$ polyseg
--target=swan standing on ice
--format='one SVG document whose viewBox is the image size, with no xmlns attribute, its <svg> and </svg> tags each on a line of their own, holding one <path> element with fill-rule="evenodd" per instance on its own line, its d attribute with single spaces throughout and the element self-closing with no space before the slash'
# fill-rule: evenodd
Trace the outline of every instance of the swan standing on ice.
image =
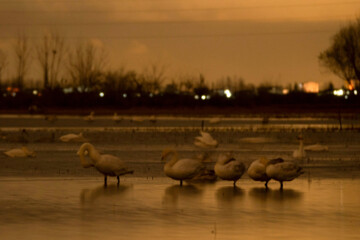
<svg viewBox="0 0 360 240">
<path fill-rule="evenodd" d="M 260 158 L 252 162 L 249 167 L 247 171 L 248 176 L 252 179 L 256 181 L 258 181 L 265 182 L 265 186 L 266 188 L 268 187 L 268 183 L 271 179 L 266 173 L 266 166 L 269 160 L 269 159 L 264 158 Z"/>
<path fill-rule="evenodd" d="M 234 186 L 235 188 L 236 182 L 237 180 L 241 178 L 241 177 L 245 171 L 245 166 L 241 161 L 234 158 L 229 154 L 223 154 L 221 155 L 220 155 L 216 163 L 214 168 L 216 175 L 220 178 L 224 180 L 233 181 Z"/>
<path fill-rule="evenodd" d="M 164 161 L 169 158 L 171 159 L 169 161 L 165 163 L 164 167 L 164 171 L 165 175 L 175 180 L 180 180 L 180 186 L 182 186 L 183 180 L 187 180 L 191 179 L 200 174 L 205 170 L 205 166 L 200 160 L 187 158 L 188 159 L 178 159 L 178 154 L 175 150 L 169 149 L 167 149 L 162 152 L 161 160 Z"/>
<path fill-rule="evenodd" d="M 101 155 L 95 148 L 92 144 L 88 143 L 83 143 L 77 153 L 79 155 L 81 163 L 84 168 L 95 167 L 98 171 L 104 175 L 104 185 L 107 186 L 107 176 L 117 176 L 117 182 L 119 185 L 120 181 L 119 176 L 127 174 L 132 174 L 134 170 L 129 170 L 124 162 L 119 158 L 115 156 L 107 154 Z M 87 160 L 85 157 L 86 152 L 89 156 L 91 161 Z"/>
<path fill-rule="evenodd" d="M 62 142 L 84 142 L 89 141 L 85 138 L 84 138 L 82 133 L 76 134 L 71 133 L 69 134 L 64 135 L 59 138 Z"/>
<path fill-rule="evenodd" d="M 84 120 L 88 122 L 90 122 L 94 121 L 94 112 L 92 111 L 89 115 L 84 117 Z"/>
<path fill-rule="evenodd" d="M 299 148 L 295 150 L 294 150 L 293 154 L 293 158 L 298 159 L 302 159 L 306 157 L 306 153 L 304 149 L 303 140 L 303 138 L 301 134 L 298 138 L 299 142 Z"/>
<path fill-rule="evenodd" d="M 194 142 L 195 146 L 202 148 L 216 148 L 218 146 L 218 142 L 208 133 L 203 131 L 200 131 L 201 136 L 199 136 L 195 137 L 195 141 Z"/>
<path fill-rule="evenodd" d="M 6 156 L 14 158 L 15 157 L 36 157 L 36 155 L 35 151 L 32 151 L 27 148 L 28 147 L 23 146 L 22 148 L 12 149 L 5 152 L 4 153 Z"/>
<path fill-rule="evenodd" d="M 280 189 L 283 189 L 283 181 L 291 181 L 299 176 L 304 173 L 303 169 L 294 162 L 290 161 L 285 161 L 280 158 L 276 158 L 278 159 L 273 159 L 268 161 L 266 168 L 266 174 L 271 178 L 275 180 L 280 182 Z"/>
</svg>

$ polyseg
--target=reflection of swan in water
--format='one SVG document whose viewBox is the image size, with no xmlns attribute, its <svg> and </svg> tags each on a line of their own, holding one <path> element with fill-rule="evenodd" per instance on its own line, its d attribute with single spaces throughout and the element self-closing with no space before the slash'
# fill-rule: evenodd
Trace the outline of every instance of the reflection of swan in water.
<svg viewBox="0 0 360 240">
<path fill-rule="evenodd" d="M 221 154 L 218 159 L 216 163 L 214 168 L 216 175 L 220 178 L 224 180 L 233 181 L 233 184 L 235 188 L 236 181 L 241 178 L 241 177 L 245 171 L 245 166 L 240 160 L 236 160 L 231 154 Z"/>
<path fill-rule="evenodd" d="M 188 159 L 178 159 L 178 154 L 175 150 L 169 149 L 165 149 L 162 153 L 161 159 L 164 160 L 171 157 L 169 161 L 165 163 L 164 167 L 164 171 L 165 175 L 175 180 L 180 180 L 180 186 L 182 186 L 183 179 L 184 180 L 186 180 L 191 179 L 201 173 L 205 168 L 205 166 L 200 160 L 187 158 Z"/>
<path fill-rule="evenodd" d="M 183 202 L 187 203 L 197 199 L 201 197 L 202 193 L 202 190 L 201 190 L 197 187 L 193 185 L 187 185 L 183 186 L 177 185 L 173 185 L 171 186 L 166 188 L 164 194 L 163 203 L 167 205 L 175 205 L 178 203 L 179 199 L 184 199 L 185 201 Z"/>
<path fill-rule="evenodd" d="M 132 189 L 130 186 L 113 184 L 109 184 L 109 185 L 105 187 L 106 186 L 102 185 L 92 189 L 83 189 L 80 196 L 81 202 L 81 203 L 85 204 L 86 203 L 92 203 L 96 201 L 98 201 L 115 198 L 123 195 L 129 192 L 130 189 Z"/>
<path fill-rule="evenodd" d="M 24 147 L 9 150 L 4 152 L 4 153 L 6 156 L 14 158 L 15 157 L 36 157 L 36 152 L 28 149 L 27 147 L 23 146 Z"/>
<path fill-rule="evenodd" d="M 101 155 L 95 148 L 92 144 L 88 143 L 83 143 L 77 153 L 79 155 L 81 163 L 84 168 L 95 167 L 98 171 L 104 175 L 104 185 L 107 186 L 107 176 L 116 176 L 118 185 L 120 181 L 119 176 L 127 174 L 132 174 L 134 170 L 129 170 L 126 165 L 121 159 L 117 157 L 112 155 L 106 154 Z M 85 159 L 85 152 L 89 154 L 91 160 Z"/>
<path fill-rule="evenodd" d="M 229 186 L 225 186 L 218 189 L 217 189 L 216 193 L 216 197 L 218 201 L 219 202 L 228 203 L 236 201 L 240 198 L 243 198 L 244 196 L 244 192 L 241 188 Z"/>
<path fill-rule="evenodd" d="M 249 196 L 255 200 L 259 202 L 274 202 L 278 203 L 284 201 L 300 200 L 302 198 L 303 194 L 302 192 L 296 190 L 290 189 L 279 189 L 275 190 L 262 188 L 252 188 L 249 192 Z"/>
</svg>

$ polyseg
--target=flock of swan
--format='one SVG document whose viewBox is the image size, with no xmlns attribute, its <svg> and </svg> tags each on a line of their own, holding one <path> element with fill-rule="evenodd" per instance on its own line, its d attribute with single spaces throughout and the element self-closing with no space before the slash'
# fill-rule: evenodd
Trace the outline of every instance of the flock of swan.
<svg viewBox="0 0 360 240">
<path fill-rule="evenodd" d="M 180 181 L 180 186 L 182 186 L 184 181 L 190 181 L 196 179 L 215 180 L 217 177 L 223 180 L 232 181 L 235 188 L 237 182 L 246 171 L 250 178 L 256 181 L 265 182 L 265 187 L 268 188 L 268 182 L 272 179 L 279 182 L 282 190 L 284 181 L 291 181 L 305 172 L 295 161 L 285 160 L 281 158 L 269 159 L 263 157 L 252 162 L 247 169 L 244 163 L 236 159 L 229 153 L 219 155 L 213 170 L 207 169 L 203 157 L 197 158 L 179 158 L 176 150 L 172 149 L 164 149 L 160 158 L 165 162 L 163 170 L 165 175 L 170 178 Z M 93 167 L 99 172 L 104 175 L 104 184 L 107 185 L 107 177 L 112 176 L 117 177 L 118 185 L 120 181 L 119 177 L 126 174 L 132 174 L 134 171 L 128 168 L 124 162 L 118 157 L 108 154 L 100 154 L 96 149 L 82 134 L 75 134 L 71 133 L 61 136 L 59 139 L 64 142 L 84 142 L 79 149 L 77 153 L 79 155 L 81 164 L 85 168 Z M 293 152 L 293 159 L 302 159 L 306 157 L 306 151 L 327 151 L 328 147 L 319 144 L 311 145 L 304 147 L 302 135 L 298 137 L 300 147 Z M 200 131 L 200 136 L 195 137 L 194 145 L 203 149 L 214 148 L 218 147 L 218 141 L 213 138 L 208 132 Z M 26 147 L 16 149 L 12 149 L 3 153 L 9 157 L 36 157 L 35 151 L 30 150 Z M 92 112 L 88 117 L 89 122 L 93 116 Z"/>
</svg>

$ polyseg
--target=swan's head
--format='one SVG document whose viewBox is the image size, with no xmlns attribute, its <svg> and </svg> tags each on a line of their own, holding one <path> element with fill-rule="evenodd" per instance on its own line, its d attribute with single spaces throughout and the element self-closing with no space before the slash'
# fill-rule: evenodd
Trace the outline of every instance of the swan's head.
<svg viewBox="0 0 360 240">
<path fill-rule="evenodd" d="M 161 161 L 165 161 L 167 157 L 171 154 L 175 154 L 175 151 L 173 149 L 169 148 L 165 149 L 162 151 L 161 157 Z"/>
<path fill-rule="evenodd" d="M 89 150 L 94 148 L 95 147 L 91 144 L 87 142 L 88 143 L 83 143 L 80 147 L 77 153 L 77 155 L 81 155 L 82 154 L 86 155 L 89 154 Z"/>
<path fill-rule="evenodd" d="M 220 154 L 218 158 L 217 162 L 222 163 L 226 163 L 231 161 L 236 160 L 233 155 L 232 153 L 223 153 L 225 154 Z"/>
</svg>

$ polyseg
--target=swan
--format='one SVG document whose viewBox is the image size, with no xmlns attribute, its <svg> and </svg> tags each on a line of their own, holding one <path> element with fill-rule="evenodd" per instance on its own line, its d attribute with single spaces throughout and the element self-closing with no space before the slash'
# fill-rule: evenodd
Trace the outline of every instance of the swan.
<svg viewBox="0 0 360 240">
<path fill-rule="evenodd" d="M 221 118 L 217 117 L 213 117 L 215 118 L 211 118 L 209 121 L 209 123 L 214 124 L 216 124 L 220 122 L 221 120 Z"/>
<path fill-rule="evenodd" d="M 202 148 L 216 148 L 218 146 L 218 142 L 208 133 L 203 131 L 200 131 L 200 136 L 195 137 L 195 141 L 194 142 L 195 146 Z"/>
<path fill-rule="evenodd" d="M 155 115 L 151 115 L 149 118 L 149 121 L 153 123 L 156 123 L 157 120 Z"/>
<path fill-rule="evenodd" d="M 32 151 L 27 148 L 28 147 L 23 146 L 22 148 L 12 149 L 5 152 L 4 153 L 6 156 L 14 158 L 15 157 L 36 157 L 36 155 L 35 151 Z"/>
<path fill-rule="evenodd" d="M 131 119 L 132 122 L 143 122 L 144 120 L 145 119 L 139 116 L 133 116 Z"/>
<path fill-rule="evenodd" d="M 101 155 L 95 148 L 91 143 L 83 143 L 79 149 L 77 153 L 79 155 L 81 163 L 84 168 L 95 167 L 98 171 L 104 175 L 104 185 L 107 186 L 107 176 L 117 176 L 117 183 L 119 184 L 120 181 L 119 176 L 127 174 L 132 174 L 134 170 L 129 170 L 124 162 L 119 158 L 115 156 L 107 154 Z M 87 160 L 85 157 L 86 150 L 91 161 Z"/>
<path fill-rule="evenodd" d="M 47 115 L 43 118 L 46 120 L 50 122 L 51 123 L 53 123 L 58 120 L 57 116 L 55 115 Z"/>
<path fill-rule="evenodd" d="M 92 111 L 89 115 L 84 117 L 84 120 L 90 122 L 94 121 L 94 112 Z"/>
<path fill-rule="evenodd" d="M 265 186 L 267 189 L 268 185 L 268 181 L 269 182 L 271 178 L 266 174 L 266 166 L 269 160 L 269 159 L 263 157 L 261 158 L 256 160 L 252 162 L 247 170 L 247 173 L 250 178 L 256 181 L 260 181 L 265 182 Z"/>
<path fill-rule="evenodd" d="M 299 148 L 295 150 L 294 150 L 293 154 L 293 158 L 298 159 L 302 159 L 306 157 L 306 153 L 304 149 L 303 140 L 303 138 L 301 134 L 298 138 L 299 142 Z"/>
<path fill-rule="evenodd" d="M 169 158 L 171 157 L 171 159 L 165 163 L 164 167 L 164 171 L 165 175 L 175 180 L 180 180 L 180 186 L 182 186 L 183 180 L 187 180 L 191 179 L 200 174 L 205 170 L 205 166 L 200 160 L 187 158 L 188 159 L 178 159 L 178 154 L 175 150 L 171 149 L 165 149 L 162 153 L 161 160 L 164 161 Z"/>
<path fill-rule="evenodd" d="M 71 133 L 69 134 L 64 135 L 59 138 L 62 142 L 84 142 L 89 141 L 85 138 L 84 138 L 82 133 L 76 134 Z"/>
<path fill-rule="evenodd" d="M 328 151 L 328 147 L 326 145 L 322 145 L 318 143 L 317 144 L 305 146 L 304 149 L 306 151 Z"/>
<path fill-rule="evenodd" d="M 113 118 L 112 116 L 113 121 L 115 121 L 117 123 L 121 121 L 123 119 L 121 117 L 116 114 L 118 113 L 114 113 Z"/>
<path fill-rule="evenodd" d="M 285 161 L 281 158 L 276 158 L 278 159 L 273 159 L 268 161 L 267 163 L 266 170 L 266 174 L 271 178 L 275 180 L 280 182 L 280 189 L 283 189 L 283 181 L 291 181 L 299 176 L 304 173 L 303 169 L 294 162 L 290 161 Z"/>
<path fill-rule="evenodd" d="M 214 169 L 217 176 L 222 179 L 225 180 L 233 181 L 235 188 L 236 182 L 237 180 L 241 178 L 241 177 L 245 171 L 245 165 L 241 161 L 234 158 L 229 154 L 221 154 L 218 158 L 218 159 L 215 165 Z"/>
</svg>

